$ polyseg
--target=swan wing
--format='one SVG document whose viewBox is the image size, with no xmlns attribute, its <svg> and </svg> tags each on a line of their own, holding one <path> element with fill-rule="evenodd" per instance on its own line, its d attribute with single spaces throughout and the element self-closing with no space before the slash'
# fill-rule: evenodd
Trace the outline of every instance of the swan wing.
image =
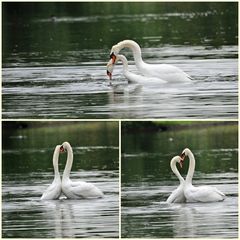
<svg viewBox="0 0 240 240">
<path fill-rule="evenodd" d="M 58 199 L 60 197 L 61 193 L 61 181 L 53 181 L 53 182 L 46 190 L 43 194 L 41 198 L 41 200 L 51 200 Z"/>
<path fill-rule="evenodd" d="M 93 184 L 92 183 L 88 183 L 81 181 L 77 182 L 71 182 L 70 190 L 78 197 L 89 198 L 94 198 L 103 197 L 103 195 L 102 191 Z"/>
<path fill-rule="evenodd" d="M 160 78 L 165 81 L 170 82 L 189 82 L 191 81 L 191 77 L 186 73 L 177 67 L 169 64 L 145 64 L 144 67 L 141 72 L 146 76 L 151 76 L 155 77 Z"/>
<path fill-rule="evenodd" d="M 132 73 L 129 72 L 127 77 L 129 82 L 136 83 L 140 83 L 145 85 L 151 83 L 158 83 L 156 84 L 165 83 L 167 82 L 161 79 L 161 78 L 145 76 L 139 75 Z"/>
<path fill-rule="evenodd" d="M 181 203 L 186 202 L 186 199 L 184 194 L 183 187 L 179 186 L 178 188 L 174 190 L 168 198 L 166 202 L 169 203 Z"/>
<path fill-rule="evenodd" d="M 207 186 L 193 187 L 193 186 L 188 189 L 188 190 L 184 192 L 188 202 L 211 202 L 222 201 L 225 199 L 225 195 L 215 187 Z"/>
</svg>

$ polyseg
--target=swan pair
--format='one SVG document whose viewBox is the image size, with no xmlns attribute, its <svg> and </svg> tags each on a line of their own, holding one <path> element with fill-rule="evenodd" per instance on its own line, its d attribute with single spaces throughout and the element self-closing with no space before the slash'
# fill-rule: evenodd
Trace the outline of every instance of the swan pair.
<svg viewBox="0 0 240 240">
<path fill-rule="evenodd" d="M 73 160 L 73 153 L 71 145 L 67 142 L 65 142 L 61 145 L 57 145 L 55 148 L 53 156 L 54 179 L 52 183 L 46 190 L 43 194 L 41 198 L 41 200 L 50 200 L 59 199 L 59 198 L 62 192 L 66 197 L 70 199 L 87 198 L 98 198 L 103 197 L 103 192 L 94 185 L 90 183 L 82 182 L 84 181 L 72 182 L 70 179 L 70 174 L 72 166 Z M 63 173 L 62 182 L 60 177 L 58 165 L 59 153 L 66 152 L 67 150 L 67 162 Z"/>
<path fill-rule="evenodd" d="M 180 69 L 172 65 L 166 64 L 149 64 L 145 63 L 142 59 L 140 46 L 133 40 L 124 40 L 113 46 L 110 53 L 110 60 L 107 65 L 107 74 L 111 81 L 112 77 L 113 67 L 119 60 L 123 62 L 123 72 L 125 77 L 131 82 L 146 82 L 157 81 L 158 83 L 175 82 L 191 82 L 191 77 Z M 128 62 L 125 56 L 118 54 L 124 48 L 128 48 L 132 50 L 134 58 L 135 63 L 137 68 L 142 75 L 138 75 L 133 73 L 128 70 Z"/>
<path fill-rule="evenodd" d="M 212 202 L 223 201 L 226 197 L 223 193 L 216 188 L 211 186 L 204 186 L 194 187 L 192 184 L 192 180 L 195 168 L 195 159 L 193 154 L 190 149 L 186 148 L 182 152 L 181 156 L 175 156 L 171 161 L 170 165 L 172 170 L 179 180 L 180 184 L 177 189 L 174 190 L 167 200 L 167 203 L 172 203 L 193 202 Z M 180 174 L 176 166 L 176 163 L 179 163 L 181 168 L 183 163 L 186 156 L 188 156 L 190 161 L 189 166 L 188 172 L 185 181 L 184 179 Z"/>
</svg>

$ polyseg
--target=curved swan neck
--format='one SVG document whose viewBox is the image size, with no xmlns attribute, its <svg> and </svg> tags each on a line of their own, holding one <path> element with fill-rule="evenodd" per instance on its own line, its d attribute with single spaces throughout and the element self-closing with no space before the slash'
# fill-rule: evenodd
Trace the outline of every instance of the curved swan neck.
<svg viewBox="0 0 240 240">
<path fill-rule="evenodd" d="M 191 183 L 192 181 L 193 176 L 195 168 L 195 159 L 193 153 L 189 150 L 187 154 L 187 155 L 189 158 L 189 167 L 187 175 L 186 180 L 187 183 Z"/>
<path fill-rule="evenodd" d="M 56 177 L 60 176 L 59 171 L 58 163 L 60 150 L 60 145 L 56 146 L 53 156 L 53 161 L 54 173 L 55 177 Z"/>
<path fill-rule="evenodd" d="M 137 66 L 139 66 L 144 63 L 143 62 L 141 55 L 141 49 L 139 45 L 135 42 L 132 40 L 125 40 L 121 42 L 120 42 L 117 44 L 119 48 L 119 51 L 124 48 L 130 48 L 133 52 L 135 62 Z"/>
<path fill-rule="evenodd" d="M 128 71 L 128 62 L 126 57 L 122 55 L 117 55 L 117 60 L 120 60 L 121 61 L 123 65 L 123 69 L 125 72 Z"/>
<path fill-rule="evenodd" d="M 69 143 L 65 144 L 65 147 L 67 151 L 67 161 L 63 174 L 63 178 L 67 178 L 69 177 L 72 166 L 73 160 L 73 152 L 71 147 Z"/>
<path fill-rule="evenodd" d="M 172 159 L 170 165 L 173 172 L 177 177 L 179 179 L 180 183 L 184 183 L 184 179 L 179 172 L 176 166 L 177 160 L 176 159 Z"/>
</svg>

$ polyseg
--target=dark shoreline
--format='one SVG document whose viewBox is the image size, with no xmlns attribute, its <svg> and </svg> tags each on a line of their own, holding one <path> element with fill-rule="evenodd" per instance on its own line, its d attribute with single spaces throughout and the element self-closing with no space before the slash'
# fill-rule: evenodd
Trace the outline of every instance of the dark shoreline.
<svg viewBox="0 0 240 240">
<path fill-rule="evenodd" d="M 239 123 L 236 121 L 185 121 L 137 121 L 134 121 L 130 122 L 122 122 L 122 132 L 125 133 L 147 132 L 159 132 L 177 130 L 182 130 L 196 128 L 203 128 L 217 126 L 237 125 Z"/>
</svg>

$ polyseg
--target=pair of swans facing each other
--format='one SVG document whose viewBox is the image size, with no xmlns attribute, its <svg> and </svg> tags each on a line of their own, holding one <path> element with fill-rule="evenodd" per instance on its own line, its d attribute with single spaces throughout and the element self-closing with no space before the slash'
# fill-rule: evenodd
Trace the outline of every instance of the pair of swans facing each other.
<svg viewBox="0 0 240 240">
<path fill-rule="evenodd" d="M 173 203 L 194 202 L 214 202 L 223 201 L 226 197 L 224 194 L 215 187 L 209 186 L 200 186 L 196 187 L 192 185 L 192 180 L 195 168 L 195 159 L 193 154 L 190 149 L 186 148 L 182 153 L 181 156 L 175 156 L 171 161 L 170 165 L 172 170 L 179 180 L 180 184 L 177 189 L 174 190 L 167 200 L 167 203 Z M 190 157 L 189 158 L 189 167 L 187 175 L 185 181 L 184 179 L 180 174 L 176 166 L 177 161 L 181 167 L 186 156 Z"/>
<path fill-rule="evenodd" d="M 68 142 L 65 142 L 61 145 L 57 145 L 54 152 L 53 157 L 54 179 L 52 183 L 46 190 L 43 194 L 41 198 L 41 200 L 52 200 L 59 199 L 59 198 L 62 192 L 66 197 L 70 199 L 87 198 L 98 198 L 103 197 L 104 193 L 94 185 L 90 183 L 87 183 L 83 181 L 79 181 L 75 182 L 71 181 L 70 176 L 73 160 L 73 152 L 71 146 Z M 61 181 L 58 165 L 59 154 L 60 152 L 64 152 L 67 151 L 67 160 L 65 168 L 63 174 L 62 180 Z"/>
<path fill-rule="evenodd" d="M 151 64 L 145 63 L 142 59 L 140 46 L 133 40 L 124 40 L 113 46 L 111 50 L 110 57 L 111 58 L 107 66 L 107 75 L 112 79 L 113 65 L 115 64 L 120 60 L 123 64 L 123 72 L 125 77 L 131 82 L 144 82 L 157 81 L 158 83 L 185 82 L 191 82 L 191 77 L 180 69 L 179 68 L 169 64 Z M 138 70 L 142 75 L 138 75 L 133 73 L 128 70 L 128 63 L 126 57 L 118 54 L 124 48 L 128 48 L 132 50 L 136 66 Z"/>
</svg>

